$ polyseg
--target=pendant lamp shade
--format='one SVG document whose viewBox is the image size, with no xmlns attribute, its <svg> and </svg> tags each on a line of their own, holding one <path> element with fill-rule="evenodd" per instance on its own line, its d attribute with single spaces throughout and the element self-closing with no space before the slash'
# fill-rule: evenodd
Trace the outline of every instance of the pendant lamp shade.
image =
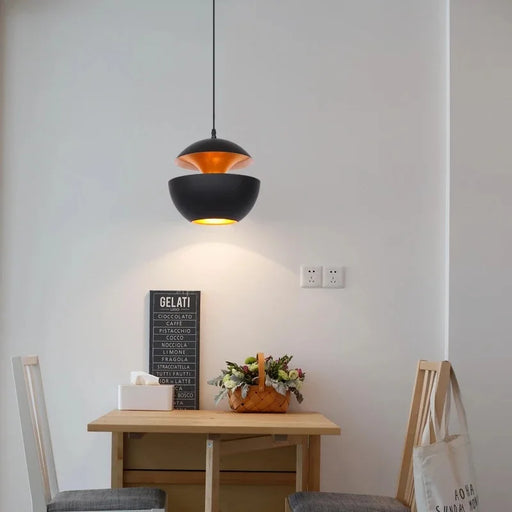
<svg viewBox="0 0 512 512">
<path fill-rule="evenodd" d="M 242 220 L 254 206 L 259 193 L 260 181 L 253 177 L 226 173 L 232 170 L 244 168 L 252 163 L 252 158 L 244 149 L 234 142 L 216 137 L 215 120 L 215 0 L 213 0 L 213 109 L 211 138 L 199 140 L 190 145 L 177 156 L 175 163 L 180 167 L 194 171 L 200 171 L 201 174 L 177 177 L 168 182 L 171 198 L 178 211 L 188 220 L 197 224 L 217 225 L 230 224 Z"/>
<path fill-rule="evenodd" d="M 204 173 L 223 173 L 231 170 L 244 168 L 252 163 L 252 158 L 242 147 L 235 143 L 225 139 L 207 138 L 196 142 L 190 145 L 178 155 L 175 161 L 176 165 L 189 170 L 197 170 Z"/>
<path fill-rule="evenodd" d="M 247 215 L 254 205 L 259 194 L 260 181 L 253 177 L 236 174 L 218 174 L 196 174 L 174 178 L 169 181 L 169 192 L 174 203 L 179 212 L 188 220 L 197 224 L 217 225 L 228 224 L 240 221 Z"/>
</svg>

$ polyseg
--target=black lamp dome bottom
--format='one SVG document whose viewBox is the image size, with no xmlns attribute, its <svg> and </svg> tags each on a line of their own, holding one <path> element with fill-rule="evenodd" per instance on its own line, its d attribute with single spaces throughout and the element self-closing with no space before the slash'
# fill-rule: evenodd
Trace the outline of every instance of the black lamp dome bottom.
<svg viewBox="0 0 512 512">
<path fill-rule="evenodd" d="M 235 174 L 200 174 L 183 176 L 171 179 L 168 184 L 171 197 L 178 211 L 188 220 L 198 224 L 217 225 L 228 224 L 240 221 L 249 213 L 256 201 L 259 193 L 260 181 L 253 177 Z"/>
</svg>

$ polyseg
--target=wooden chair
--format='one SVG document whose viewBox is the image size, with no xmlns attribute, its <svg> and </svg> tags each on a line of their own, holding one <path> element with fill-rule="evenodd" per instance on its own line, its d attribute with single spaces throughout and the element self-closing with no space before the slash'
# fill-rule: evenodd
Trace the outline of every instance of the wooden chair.
<svg viewBox="0 0 512 512">
<path fill-rule="evenodd" d="M 416 506 L 414 492 L 413 469 L 412 457 L 413 447 L 419 444 L 428 416 L 430 405 L 432 390 L 435 389 L 435 406 L 438 416 L 441 417 L 449 384 L 451 367 L 448 361 L 436 362 L 420 361 L 418 365 L 403 453 L 396 498 L 379 496 L 321 492 L 298 492 L 287 497 L 285 507 L 287 512 L 416 512 Z M 431 443 L 436 441 L 431 427 Z"/>
<path fill-rule="evenodd" d="M 12 362 L 27 465 L 32 502 L 34 512 L 77 512 L 94 511 L 111 512 L 116 511 L 165 512 L 165 492 L 159 489 L 149 488 L 130 488 L 83 490 L 59 492 L 45 403 L 38 356 L 27 357 L 13 357 Z"/>
</svg>

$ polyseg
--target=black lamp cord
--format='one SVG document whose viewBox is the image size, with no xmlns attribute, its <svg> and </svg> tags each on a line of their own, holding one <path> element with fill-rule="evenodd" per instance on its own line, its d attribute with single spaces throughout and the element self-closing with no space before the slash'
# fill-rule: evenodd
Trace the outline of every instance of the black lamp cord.
<svg viewBox="0 0 512 512">
<path fill-rule="evenodd" d="M 213 17 L 212 15 L 213 21 L 213 42 L 212 46 L 213 50 L 213 68 L 212 79 L 213 87 L 212 110 L 213 116 L 212 122 L 213 120 L 213 125 L 211 133 L 211 137 L 216 140 L 215 117 L 215 0 L 213 0 Z"/>
</svg>

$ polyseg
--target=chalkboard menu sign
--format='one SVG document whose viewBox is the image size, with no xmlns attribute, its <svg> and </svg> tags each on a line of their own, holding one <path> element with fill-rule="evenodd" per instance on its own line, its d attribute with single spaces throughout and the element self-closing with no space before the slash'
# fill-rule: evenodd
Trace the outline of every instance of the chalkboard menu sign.
<svg viewBox="0 0 512 512">
<path fill-rule="evenodd" d="M 175 388 L 175 401 L 174 408 L 179 409 L 199 409 L 199 345 L 200 323 L 200 291 L 150 291 L 150 314 L 149 373 L 158 377 L 161 384 L 173 384 Z"/>
</svg>

